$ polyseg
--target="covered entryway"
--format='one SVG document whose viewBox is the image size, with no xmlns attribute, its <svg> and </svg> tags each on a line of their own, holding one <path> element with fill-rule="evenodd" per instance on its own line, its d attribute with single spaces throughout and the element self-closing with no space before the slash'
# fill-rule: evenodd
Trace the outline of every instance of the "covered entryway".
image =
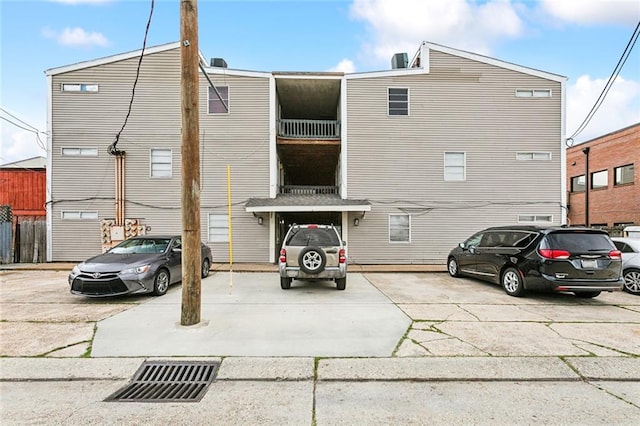
<svg viewBox="0 0 640 426">
<path fill-rule="evenodd" d="M 321 224 L 331 224 L 337 227 L 344 241 L 348 241 L 346 221 L 349 212 L 367 212 L 371 210 L 371 205 L 368 200 L 355 200 L 343 199 L 337 194 L 307 195 L 282 194 L 272 198 L 252 198 L 248 200 L 245 206 L 246 211 L 258 215 L 268 215 L 271 228 L 270 230 L 272 237 L 270 241 L 271 251 L 270 261 L 276 264 L 282 241 L 291 224 L 306 224 L 310 223 Z"/>
</svg>

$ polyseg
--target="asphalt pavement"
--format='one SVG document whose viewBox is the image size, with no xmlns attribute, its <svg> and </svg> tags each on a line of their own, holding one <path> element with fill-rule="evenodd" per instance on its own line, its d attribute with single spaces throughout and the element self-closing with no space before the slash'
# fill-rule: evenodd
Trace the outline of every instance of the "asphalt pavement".
<svg viewBox="0 0 640 426">
<path fill-rule="evenodd" d="M 640 417 L 640 298 L 622 292 L 606 293 L 588 301 L 569 294 L 532 293 L 523 298 L 509 297 L 497 286 L 468 279 L 454 279 L 445 274 L 415 267 L 385 273 L 383 265 L 350 273 L 346 291 L 336 291 L 333 284 L 295 281 L 291 290 L 283 291 L 272 265 L 246 265 L 231 272 L 219 265 L 202 283 L 201 323 L 186 327 L 180 325 L 181 286 L 173 286 L 165 296 L 91 299 L 70 295 L 66 281 L 67 264 L 0 269 L 0 421 L 4 424 L 292 424 L 296 425 L 365 424 L 637 424 Z M 143 361 L 213 361 L 219 365 L 215 379 L 199 402 L 105 402 L 107 397 L 129 383 Z"/>
</svg>

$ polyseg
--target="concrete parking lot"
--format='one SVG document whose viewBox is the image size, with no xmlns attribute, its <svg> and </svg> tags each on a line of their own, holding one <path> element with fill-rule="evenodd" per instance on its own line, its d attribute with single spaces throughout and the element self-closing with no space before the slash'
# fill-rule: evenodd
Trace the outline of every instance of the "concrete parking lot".
<svg viewBox="0 0 640 426">
<path fill-rule="evenodd" d="M 3 424 L 99 422 L 221 424 L 386 424 L 390 423 L 557 424 L 635 424 L 640 416 L 640 298 L 618 291 L 587 300 L 568 294 L 532 293 L 523 298 L 508 297 L 500 287 L 469 279 L 454 279 L 443 273 L 392 273 L 376 272 L 350 273 L 346 292 L 337 291 L 331 283 L 294 282 L 291 290 L 281 291 L 276 272 L 216 272 L 202 282 L 202 324 L 190 327 L 179 326 L 181 286 L 173 286 L 165 296 L 91 299 L 70 295 L 66 281 L 67 271 L 5 270 L 0 272 L 0 383 Z M 218 378 L 195 412 L 178 403 L 162 404 L 162 410 L 150 409 L 158 404 L 127 403 L 117 410 L 101 400 L 130 379 L 142 360 L 174 357 L 220 360 Z"/>
</svg>

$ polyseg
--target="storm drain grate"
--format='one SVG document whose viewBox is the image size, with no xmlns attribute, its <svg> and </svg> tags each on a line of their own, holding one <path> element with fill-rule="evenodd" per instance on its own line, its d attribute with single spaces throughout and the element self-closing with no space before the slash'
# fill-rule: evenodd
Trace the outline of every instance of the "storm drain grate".
<svg viewBox="0 0 640 426">
<path fill-rule="evenodd" d="M 206 393 L 210 385 L 215 378 L 219 366 L 219 362 L 197 361 L 145 361 L 136 372 L 131 382 L 105 399 L 105 401 L 122 402 L 199 402 Z"/>
</svg>

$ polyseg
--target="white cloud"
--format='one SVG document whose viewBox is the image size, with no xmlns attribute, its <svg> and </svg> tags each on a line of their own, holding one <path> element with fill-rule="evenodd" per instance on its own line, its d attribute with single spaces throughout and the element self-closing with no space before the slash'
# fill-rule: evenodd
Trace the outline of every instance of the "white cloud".
<svg viewBox="0 0 640 426">
<path fill-rule="evenodd" d="M 67 46 L 79 46 L 88 47 L 96 45 L 99 46 L 108 46 L 109 42 L 103 34 L 96 32 L 88 32 L 79 27 L 74 28 L 66 28 L 60 32 L 46 28 L 42 29 L 42 34 L 47 38 L 54 39 L 60 44 Z"/>
<path fill-rule="evenodd" d="M 335 72 L 354 73 L 356 70 L 355 64 L 350 60 L 346 58 L 345 58 L 336 65 L 336 66 L 329 69 L 328 72 Z"/>
<path fill-rule="evenodd" d="M 0 164 L 4 164 L 22 160 L 33 157 L 40 156 L 46 156 L 46 150 L 41 147 L 39 143 L 43 144 L 47 142 L 41 134 L 39 142 L 34 133 L 17 128 L 2 120 L 1 126 L 2 143 L 2 147 L 0 151 Z"/>
<path fill-rule="evenodd" d="M 575 138 L 576 142 L 589 140 L 636 123 L 640 121 L 640 83 L 632 80 L 626 80 L 619 76 L 613 84 L 601 106 L 582 132 Z M 583 75 L 577 79 L 576 83 L 567 87 L 567 138 L 575 132 L 585 119 L 606 85 L 606 79 L 593 79 L 588 75 Z"/>
<path fill-rule="evenodd" d="M 354 0 L 350 11 L 353 18 L 364 21 L 369 25 L 370 41 L 364 44 L 365 56 L 373 56 L 380 61 L 390 62 L 393 53 L 406 52 L 411 57 L 422 41 L 429 41 L 488 55 L 493 45 L 506 38 L 519 36 L 523 30 L 523 24 L 514 7 L 508 0 L 492 0 L 482 3 L 469 0 L 407 0 L 400 2 L 396 0 Z"/>
<path fill-rule="evenodd" d="M 542 0 L 542 6 L 543 10 L 552 16 L 563 21 L 580 24 L 627 24 L 632 25 L 637 23 L 640 18 L 640 2 L 634 0 Z"/>
</svg>

